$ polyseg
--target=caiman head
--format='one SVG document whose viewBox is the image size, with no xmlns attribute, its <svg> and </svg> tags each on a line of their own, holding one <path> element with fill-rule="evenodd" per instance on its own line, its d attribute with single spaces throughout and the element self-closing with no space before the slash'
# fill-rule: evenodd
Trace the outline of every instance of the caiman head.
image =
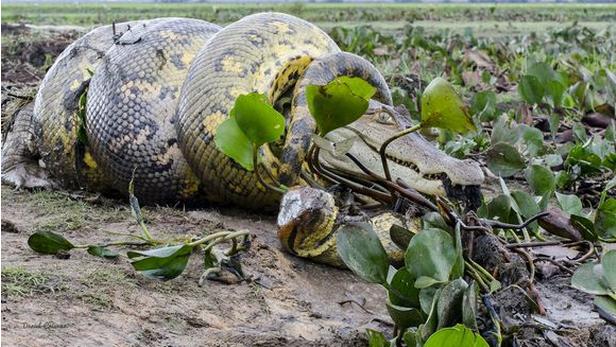
<svg viewBox="0 0 616 347">
<path fill-rule="evenodd" d="M 479 198 L 479 185 L 484 181 L 484 175 L 478 163 L 471 160 L 462 160 L 454 158 L 441 151 L 419 134 L 413 133 L 396 140 L 389 145 L 386 152 L 390 172 L 393 182 L 399 179 L 417 191 L 430 195 L 447 196 L 475 200 Z M 384 177 L 379 148 L 383 142 L 402 130 L 411 126 L 411 121 L 407 111 L 397 107 L 394 112 L 384 118 L 384 113 L 376 112 L 370 112 L 348 126 L 336 130 L 329 133 L 326 138 L 335 143 L 354 138 L 352 146 L 348 153 L 356 158 L 369 169 Z M 322 151 L 320 157 L 321 163 L 338 171 L 349 173 L 361 173 L 360 169 L 346 156 L 335 156 L 329 152 Z M 472 201 L 471 205 L 477 204 Z"/>
</svg>

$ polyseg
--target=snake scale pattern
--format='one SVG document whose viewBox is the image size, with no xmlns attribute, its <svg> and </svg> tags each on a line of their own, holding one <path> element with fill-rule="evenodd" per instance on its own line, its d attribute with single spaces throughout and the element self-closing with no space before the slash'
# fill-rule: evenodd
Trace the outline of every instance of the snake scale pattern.
<svg viewBox="0 0 616 347">
<path fill-rule="evenodd" d="M 129 22 L 96 28 L 73 43 L 58 57 L 41 84 L 34 103 L 17 114 L 13 129 L 7 136 L 2 151 L 3 182 L 26 187 L 51 186 L 126 194 L 130 182 L 134 177 L 135 195 L 144 203 L 170 203 L 193 200 L 230 203 L 251 209 L 273 210 L 279 207 L 281 194 L 264 187 L 253 173 L 244 169 L 218 149 L 213 140 L 218 126 L 225 120 L 239 95 L 254 92 L 265 94 L 273 105 L 285 98 L 291 99 L 286 108 L 286 133 L 279 143 L 263 146 L 261 152 L 262 161 L 271 176 L 289 186 L 303 183 L 299 175 L 316 125 L 308 110 L 305 93 L 307 85 L 324 85 L 339 76 L 358 76 L 371 83 L 378 90 L 374 99 L 385 105 L 393 104 L 389 89 L 380 72 L 369 62 L 355 55 L 343 52 L 327 34 L 313 24 L 289 15 L 278 13 L 260 13 L 248 16 L 223 28 L 200 20 L 180 18 L 166 18 Z M 328 196 L 292 193 L 285 199 L 289 203 L 281 208 L 281 240 L 290 241 L 285 244 L 298 254 L 336 264 L 336 256 L 331 254 L 332 240 L 312 233 L 316 231 L 330 235 L 338 212 Z M 476 184 L 484 178 L 480 175 L 456 176 L 454 172 L 472 172 L 476 167 L 463 162 L 430 154 L 440 172 L 449 169 L 456 184 Z M 431 165 L 407 165 L 408 160 L 400 159 L 397 166 L 419 177 L 428 177 L 417 170 Z M 314 223 L 291 232 L 307 205 Z M 424 140 L 410 138 L 400 153 L 412 151 L 412 141 L 417 141 L 419 148 L 427 148 Z M 300 202 L 299 210 L 293 208 L 293 201 Z M 394 126 L 388 134 L 399 130 Z M 319 211 L 312 207 L 322 205 Z"/>
</svg>

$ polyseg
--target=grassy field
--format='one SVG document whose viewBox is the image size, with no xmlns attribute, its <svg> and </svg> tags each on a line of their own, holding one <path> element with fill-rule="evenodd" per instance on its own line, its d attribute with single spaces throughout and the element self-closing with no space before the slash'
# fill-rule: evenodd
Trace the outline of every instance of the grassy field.
<svg viewBox="0 0 616 347">
<path fill-rule="evenodd" d="M 591 5 L 569 4 L 388 4 L 180 4 L 139 3 L 71 4 L 10 4 L 2 4 L 2 23 L 10 23 L 21 22 L 38 25 L 73 25 L 88 26 L 119 21 L 160 17 L 165 16 L 174 16 L 198 18 L 221 24 L 232 22 L 248 14 L 265 11 L 278 11 L 295 15 L 315 23 L 327 29 L 336 26 L 350 27 L 368 23 L 381 30 L 393 30 L 400 29 L 409 23 L 420 25 L 429 30 L 451 29 L 455 31 L 463 31 L 469 28 L 486 35 L 496 35 L 522 33 L 533 31 L 539 31 L 576 22 L 599 30 L 611 28 L 616 21 L 616 4 L 597 4 Z"/>
</svg>

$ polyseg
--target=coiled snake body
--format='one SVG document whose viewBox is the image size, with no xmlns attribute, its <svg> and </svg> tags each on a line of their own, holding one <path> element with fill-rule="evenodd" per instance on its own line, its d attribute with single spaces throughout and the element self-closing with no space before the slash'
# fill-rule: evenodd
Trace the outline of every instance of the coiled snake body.
<svg viewBox="0 0 616 347">
<path fill-rule="evenodd" d="M 341 75 L 361 77 L 377 88 L 376 100 L 391 106 L 391 96 L 385 80 L 374 66 L 358 56 L 342 52 L 329 36 L 314 25 L 293 16 L 277 13 L 261 13 L 246 17 L 224 28 L 200 20 L 169 18 L 132 22 L 97 28 L 69 46 L 50 69 L 39 89 L 33 111 L 19 113 L 14 124 L 21 124 L 9 134 L 3 148 L 3 181 L 19 186 L 42 186 L 48 184 L 102 191 L 110 190 L 126 194 L 129 182 L 134 178 L 135 194 L 142 202 L 151 203 L 196 199 L 225 202 L 247 207 L 270 210 L 278 207 L 281 197 L 279 193 L 266 189 L 253 174 L 219 151 L 213 140 L 217 127 L 225 120 L 239 95 L 254 92 L 265 94 L 273 105 L 286 96 L 291 96 L 285 135 L 277 144 L 261 147 L 262 162 L 272 176 L 289 186 L 301 183 L 298 173 L 301 169 L 315 124 L 308 110 L 305 93 L 307 85 L 324 85 Z M 437 166 L 441 171 L 464 163 L 445 156 Z M 452 175 L 455 184 L 476 184 L 481 181 L 471 174 L 468 181 Z M 326 251 L 321 250 L 302 254 L 313 258 Z M 400 129 L 395 127 L 386 131 L 392 134 Z M 44 165 L 44 170 L 38 165 L 39 159 Z"/>
</svg>

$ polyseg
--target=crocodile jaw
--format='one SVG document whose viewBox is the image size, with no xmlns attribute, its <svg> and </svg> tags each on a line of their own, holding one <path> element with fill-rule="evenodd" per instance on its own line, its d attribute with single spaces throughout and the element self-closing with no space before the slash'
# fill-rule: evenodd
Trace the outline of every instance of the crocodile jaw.
<svg viewBox="0 0 616 347">
<path fill-rule="evenodd" d="M 444 182 L 447 178 L 453 187 L 463 186 L 479 186 L 484 180 L 484 175 L 478 163 L 471 160 L 462 160 L 451 157 L 439 150 L 419 134 L 413 133 L 393 142 L 389 145 L 386 152 L 389 159 L 389 168 L 393 181 L 399 178 L 416 190 L 426 194 L 443 196 L 447 194 Z M 325 138 L 333 142 L 339 142 L 352 137 L 356 138 L 349 153 L 358 158 L 360 162 L 373 171 L 384 177 L 380 156 L 378 152 L 380 144 L 404 128 L 410 122 L 406 119 L 401 119 L 396 117 L 388 122 L 379 121 L 378 115 L 366 115 L 347 127 L 330 132 Z M 322 151 L 320 158 L 322 164 L 350 173 L 360 173 L 359 168 L 349 159 L 345 156 L 337 157 L 328 152 Z"/>
</svg>

